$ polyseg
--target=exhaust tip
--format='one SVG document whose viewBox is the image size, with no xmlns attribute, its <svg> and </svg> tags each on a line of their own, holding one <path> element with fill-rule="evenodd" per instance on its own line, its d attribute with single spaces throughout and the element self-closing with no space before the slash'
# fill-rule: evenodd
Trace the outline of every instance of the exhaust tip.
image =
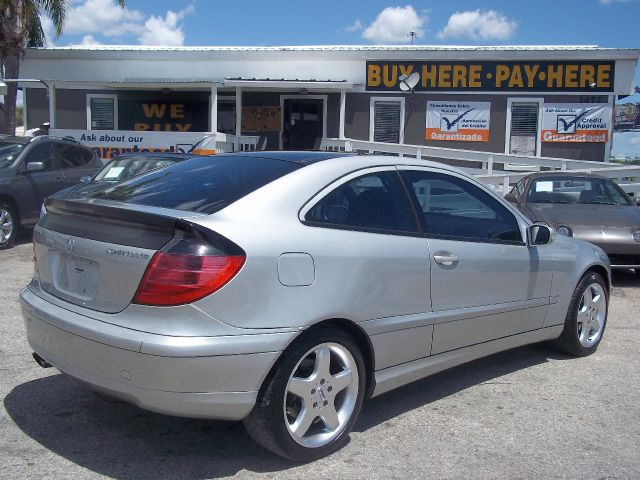
<svg viewBox="0 0 640 480">
<path fill-rule="evenodd" d="M 34 352 L 33 351 L 32 355 L 34 359 L 39 366 L 43 368 L 49 368 L 53 366 L 45 360 L 36 353 Z"/>
</svg>

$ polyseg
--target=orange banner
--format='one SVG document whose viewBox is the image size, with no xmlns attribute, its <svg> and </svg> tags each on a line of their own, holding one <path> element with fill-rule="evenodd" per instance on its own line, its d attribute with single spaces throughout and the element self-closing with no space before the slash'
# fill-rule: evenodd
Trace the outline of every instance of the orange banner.
<svg viewBox="0 0 640 480">
<path fill-rule="evenodd" d="M 489 130 L 465 129 L 459 129 L 455 132 L 447 132 L 443 131 L 438 128 L 426 128 L 426 139 L 432 141 L 454 141 L 477 142 L 485 142 L 489 141 Z"/>
<path fill-rule="evenodd" d="M 582 131 L 578 130 L 573 134 L 559 134 L 554 130 L 542 130 L 542 142 L 574 142 L 593 143 L 608 142 L 609 138 L 609 134 L 608 130 L 588 130 Z"/>
</svg>

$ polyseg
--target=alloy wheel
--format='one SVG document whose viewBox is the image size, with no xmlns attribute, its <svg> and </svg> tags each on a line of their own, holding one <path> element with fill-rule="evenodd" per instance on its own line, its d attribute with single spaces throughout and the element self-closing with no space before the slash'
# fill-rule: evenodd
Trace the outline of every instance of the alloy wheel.
<svg viewBox="0 0 640 480">
<path fill-rule="evenodd" d="M 605 325 L 607 309 L 606 298 L 606 294 L 602 286 L 598 283 L 591 283 L 583 292 L 577 312 L 577 332 L 580 343 L 586 348 L 590 348 L 597 343 L 601 336 Z"/>
<path fill-rule="evenodd" d="M 358 395 L 359 381 L 357 364 L 349 350 L 341 344 L 331 342 L 318 345 L 311 349 L 303 356 L 294 369 L 287 384 L 283 407 L 286 426 L 292 438 L 299 444 L 308 448 L 317 448 L 326 445 L 338 437 L 346 427 L 354 411 Z"/>
<path fill-rule="evenodd" d="M 0 208 L 0 244 L 8 243 L 12 237 L 14 229 L 13 220 L 11 213 L 7 209 Z"/>
</svg>

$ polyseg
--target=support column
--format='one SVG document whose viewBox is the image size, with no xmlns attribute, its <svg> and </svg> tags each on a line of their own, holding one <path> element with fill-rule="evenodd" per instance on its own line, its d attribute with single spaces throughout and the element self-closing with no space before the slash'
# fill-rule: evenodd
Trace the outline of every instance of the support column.
<svg viewBox="0 0 640 480">
<path fill-rule="evenodd" d="M 215 134 L 217 132 L 218 124 L 217 126 L 218 111 L 217 106 L 218 108 L 218 99 L 217 86 L 212 86 L 210 93 L 210 131 Z"/>
<path fill-rule="evenodd" d="M 234 143 L 234 151 L 239 151 L 239 144 L 240 146 L 239 137 L 241 134 L 242 110 L 242 87 L 236 87 L 236 106 L 235 104 L 236 112 L 236 116 L 235 133 L 236 139 Z"/>
<path fill-rule="evenodd" d="M 345 122 L 346 100 L 346 92 L 344 89 L 340 91 L 340 102 L 339 125 L 339 139 L 341 140 L 345 139 Z"/>
<path fill-rule="evenodd" d="M 56 102 L 55 83 L 48 83 L 49 109 L 49 117 L 50 129 L 56 128 Z"/>
</svg>

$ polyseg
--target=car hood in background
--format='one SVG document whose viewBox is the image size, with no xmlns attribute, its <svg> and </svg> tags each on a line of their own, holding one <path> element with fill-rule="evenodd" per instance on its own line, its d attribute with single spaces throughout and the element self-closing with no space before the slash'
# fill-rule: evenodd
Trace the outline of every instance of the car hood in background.
<svg viewBox="0 0 640 480">
<path fill-rule="evenodd" d="M 563 204 L 538 203 L 526 205 L 537 221 L 543 221 L 555 226 L 562 225 L 572 225 L 602 227 L 627 227 L 640 226 L 640 208 L 636 206 L 628 206 L 593 204 Z"/>
<path fill-rule="evenodd" d="M 99 182 L 81 183 L 77 184 L 57 192 L 50 197 L 53 198 L 70 198 L 68 199 L 86 198 L 93 193 L 103 189 L 114 184 L 114 182 L 98 181 Z"/>
</svg>

